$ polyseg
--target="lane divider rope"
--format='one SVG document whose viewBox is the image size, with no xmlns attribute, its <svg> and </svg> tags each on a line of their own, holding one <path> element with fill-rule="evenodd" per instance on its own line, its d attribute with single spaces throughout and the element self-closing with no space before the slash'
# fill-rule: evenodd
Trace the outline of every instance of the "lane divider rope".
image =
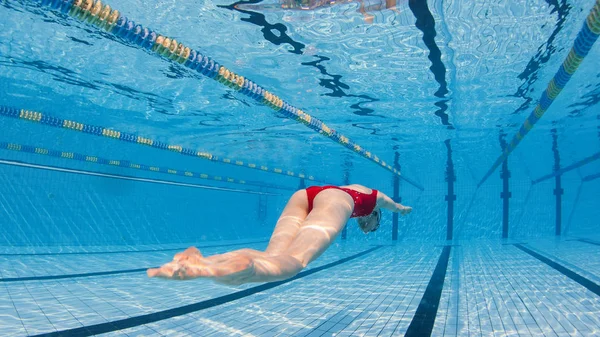
<svg viewBox="0 0 600 337">
<path fill-rule="evenodd" d="M 134 169 L 147 172 L 167 174 L 189 178 L 199 178 L 205 180 L 217 181 L 227 183 L 248 185 L 275 189 L 290 190 L 295 190 L 294 188 L 271 185 L 254 182 L 249 182 L 244 180 L 207 174 L 175 169 L 135 163 L 125 160 L 120 160 L 108 159 L 96 156 L 82 154 L 74 152 L 65 151 L 61 151 L 32 146 L 14 143 L 0 142 L 0 149 L 27 153 L 58 158 L 74 160 L 84 162 L 101 165 L 115 166 Z"/>
<path fill-rule="evenodd" d="M 596 0 L 594 5 L 584 23 L 574 42 L 573 46 L 563 63 L 548 85 L 546 90 L 542 94 L 537 106 L 525 121 L 511 142 L 497 159 L 478 184 L 479 188 L 483 183 L 510 154 L 544 114 L 560 93 L 577 69 L 587 55 L 600 34 L 600 0 Z"/>
<path fill-rule="evenodd" d="M 274 94 L 246 78 L 221 65 L 209 57 L 173 39 L 159 34 L 133 21 L 100 0 L 38 0 L 34 2 L 69 15 L 85 23 L 93 25 L 114 35 L 126 42 L 147 50 L 163 58 L 182 65 L 198 72 L 263 104 L 295 121 L 302 123 L 309 128 L 338 143 L 395 174 L 400 176 L 400 171 L 340 133 L 329 127 L 320 120 L 293 106 Z"/>
<path fill-rule="evenodd" d="M 312 181 L 318 181 L 311 175 L 306 175 L 303 173 L 296 173 L 292 171 L 279 168 L 271 168 L 264 165 L 259 165 L 239 160 L 235 160 L 219 156 L 203 151 L 198 151 L 178 145 L 172 145 L 145 137 L 139 135 L 131 134 L 103 127 L 90 125 L 79 122 L 59 118 L 38 112 L 4 106 L 0 106 L 0 116 L 8 117 L 31 121 L 45 125 L 72 130 L 78 131 L 90 134 L 114 139 L 131 143 L 135 143 L 152 147 L 157 149 L 175 152 L 183 155 L 201 158 L 206 160 L 258 170 L 265 172 L 306 179 Z"/>
</svg>

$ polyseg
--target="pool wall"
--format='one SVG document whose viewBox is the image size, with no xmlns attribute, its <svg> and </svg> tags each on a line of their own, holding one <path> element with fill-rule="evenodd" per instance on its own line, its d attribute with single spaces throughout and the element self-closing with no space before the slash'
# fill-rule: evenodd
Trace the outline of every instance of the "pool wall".
<svg viewBox="0 0 600 337">
<path fill-rule="evenodd" d="M 11 140 L 11 144 L 27 144 L 147 164 L 202 172 L 225 177 L 252 178 L 281 188 L 268 188 L 170 175 L 5 149 L 0 151 L 2 159 L 9 163 L 0 165 L 0 204 L 5 214 L 0 220 L 3 229 L 0 244 L 6 246 L 39 245 L 119 245 L 215 241 L 268 237 L 288 198 L 300 184 L 300 179 L 273 175 L 182 156 L 178 154 L 60 129 L 50 129 L 43 125 L 0 118 L 0 125 L 4 130 L 4 141 Z M 452 155 L 452 169 L 456 178 L 452 188 L 456 199 L 453 204 L 452 239 L 498 238 L 502 236 L 503 208 L 501 171 L 477 190 L 475 178 L 484 168 L 470 169 L 464 159 L 474 154 L 456 148 Z M 551 171 L 552 162 L 546 155 L 533 166 L 515 156 L 510 158 L 508 237 L 515 238 L 554 236 L 556 227 L 555 179 L 551 179 L 532 185 L 530 177 L 538 177 Z M 400 182 L 400 196 L 403 203 L 414 207 L 414 212 L 406 217 L 400 217 L 398 231 L 400 240 L 444 240 L 448 238 L 449 208 L 448 156 L 430 159 L 430 172 L 423 172 L 428 181 L 418 181 L 427 187 L 423 191 L 405 182 Z M 586 236 L 597 227 L 595 220 L 599 215 L 596 192 L 600 189 L 600 179 L 583 182 L 582 178 L 595 171 L 599 163 L 592 163 L 583 170 L 573 170 L 562 175 L 562 234 Z M 354 170 L 349 171 L 350 182 L 361 183 L 392 194 L 393 180 L 392 175 L 375 167 L 365 176 Z M 368 236 L 359 232 L 354 220 L 349 221 L 347 241 L 389 241 L 392 237 L 392 214 L 385 213 L 381 230 Z M 330 183 L 343 183 L 340 172 L 328 175 Z M 198 185 L 212 186 L 224 190 L 198 189 Z M 56 168 L 74 169 L 75 173 L 57 172 Z M 127 180 L 129 176 L 150 180 L 145 182 Z M 89 172 L 111 175 L 109 177 L 89 176 Z M 17 166 L 22 163 L 42 166 L 36 168 Z M 269 194 L 265 195 L 231 191 L 230 189 Z M 183 186 L 168 185 L 164 182 L 187 184 Z M 322 183 L 307 181 L 307 185 Z"/>
</svg>

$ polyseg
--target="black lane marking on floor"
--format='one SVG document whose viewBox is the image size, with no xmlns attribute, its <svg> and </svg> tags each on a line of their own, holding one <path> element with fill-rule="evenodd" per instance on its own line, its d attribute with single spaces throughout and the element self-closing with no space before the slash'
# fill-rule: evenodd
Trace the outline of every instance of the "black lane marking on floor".
<svg viewBox="0 0 600 337">
<path fill-rule="evenodd" d="M 86 273 L 57 275 L 39 276 L 22 277 L 12 278 L 1 278 L 0 283 L 11 282 L 36 281 L 55 280 L 59 279 L 76 278 L 89 277 L 110 275 L 132 273 L 141 272 L 145 271 L 149 268 L 157 268 L 159 267 L 148 267 L 148 268 L 144 268 L 121 270 L 112 271 L 96 272 Z"/>
<path fill-rule="evenodd" d="M 36 276 L 25 277 L 7 278 L 0 278 L 0 283 L 5 282 L 11 282 L 34 281 L 41 281 L 74 278 L 90 277 L 122 274 L 142 272 L 150 268 L 158 268 L 158 266 L 153 267 L 141 268 L 134 269 L 120 270 L 111 271 L 95 272 L 86 273 L 68 274 L 58 275 Z"/>
<path fill-rule="evenodd" d="M 410 337 L 431 336 L 442 292 L 451 250 L 451 246 L 445 246 L 441 254 L 428 285 L 412 320 L 404 337 Z"/>
<path fill-rule="evenodd" d="M 188 249 L 189 245 L 185 247 L 177 248 L 159 249 L 137 250 L 124 250 L 118 251 L 96 252 L 67 252 L 45 253 L 0 253 L 0 256 L 42 256 L 65 255 L 83 255 L 106 254 L 135 253 L 157 252 L 178 251 Z M 251 242 L 235 243 L 216 245 L 195 246 L 198 248 L 210 248 L 225 247 L 241 245 L 257 244 L 264 243 L 268 242 L 268 240 L 263 240 L 261 241 Z"/>
<path fill-rule="evenodd" d="M 588 279 L 561 265 L 523 246 L 519 244 L 515 244 L 515 248 L 516 247 L 528 254 L 534 257 L 540 261 L 546 264 L 572 280 L 578 283 L 597 295 L 600 296 L 600 285 L 599 285 Z"/>
<path fill-rule="evenodd" d="M 598 242 L 587 239 L 577 239 L 577 241 L 578 241 L 594 245 L 599 246 L 600 246 L 600 243 Z"/>
<path fill-rule="evenodd" d="M 383 247 L 376 246 L 370 249 L 325 265 L 301 272 L 294 277 L 286 280 L 268 283 L 257 286 L 233 293 L 204 301 L 166 310 L 124 319 L 77 328 L 36 335 L 31 337 L 35 337 L 46 336 L 44 337 L 65 336 L 69 337 L 78 336 L 89 336 L 121 330 L 155 322 L 183 315 L 213 307 L 230 302 L 261 292 L 265 291 L 290 282 L 339 265 L 366 255 Z"/>
</svg>

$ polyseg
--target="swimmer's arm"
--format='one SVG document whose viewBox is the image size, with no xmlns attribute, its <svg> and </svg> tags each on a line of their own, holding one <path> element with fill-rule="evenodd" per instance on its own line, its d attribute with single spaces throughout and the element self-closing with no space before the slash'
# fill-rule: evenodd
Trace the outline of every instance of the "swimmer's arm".
<svg viewBox="0 0 600 337">
<path fill-rule="evenodd" d="M 403 214 L 411 213 L 412 209 L 412 208 L 395 202 L 389 197 L 383 193 L 379 191 L 378 190 L 377 199 L 377 205 L 379 208 L 383 208 L 393 212 L 399 212 Z"/>
</svg>

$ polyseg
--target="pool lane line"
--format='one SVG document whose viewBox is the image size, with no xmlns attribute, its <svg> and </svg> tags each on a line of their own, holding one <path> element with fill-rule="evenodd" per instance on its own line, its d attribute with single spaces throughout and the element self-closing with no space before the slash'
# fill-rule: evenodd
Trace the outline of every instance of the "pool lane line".
<svg viewBox="0 0 600 337">
<path fill-rule="evenodd" d="M 600 243 L 589 239 L 578 239 L 575 241 L 578 241 L 594 245 L 599 246 L 600 246 Z"/>
<path fill-rule="evenodd" d="M 130 176 L 95 172 L 91 171 L 75 169 L 69 169 L 56 166 L 32 164 L 21 161 L 17 161 L 0 159 L 0 164 L 5 165 L 22 167 L 45 170 L 83 175 L 107 178 L 133 181 L 167 185 L 203 189 L 250 194 L 252 194 L 276 196 L 280 194 L 253 191 L 249 190 L 218 187 L 206 185 L 183 183 L 165 180 L 135 177 Z"/>
<path fill-rule="evenodd" d="M 50 126 L 85 133 L 91 135 L 99 136 L 138 145 L 147 146 L 157 149 L 181 154 L 182 155 L 203 159 L 222 164 L 226 164 L 250 169 L 259 170 L 263 172 L 270 173 L 316 181 L 313 176 L 295 172 L 276 167 L 275 168 L 235 159 L 219 156 L 203 151 L 199 151 L 189 148 L 185 148 L 180 145 L 169 144 L 162 142 L 136 134 L 131 134 L 110 128 L 103 127 L 60 118 L 44 113 L 7 106 L 0 105 L 0 116 L 37 123 L 41 125 Z"/>
<path fill-rule="evenodd" d="M 516 244 L 527 244 L 527 242 L 517 242 L 515 243 L 502 243 L 502 246 L 512 246 Z"/>
<path fill-rule="evenodd" d="M 142 272 L 150 268 L 158 268 L 158 265 L 153 267 L 131 269 L 96 272 L 83 273 L 71 274 L 53 275 L 37 276 L 19 277 L 9 278 L 0 278 L 0 283 L 16 282 L 33 281 L 42 281 L 63 279 L 80 278 L 123 274 Z M 247 245 L 252 243 L 241 243 L 235 245 Z M 180 249 L 171 249 L 174 250 L 182 250 Z M 267 242 L 266 240 L 261 242 Z M 207 248 L 205 247 L 199 247 L 202 248 Z"/>
<path fill-rule="evenodd" d="M 168 174 L 186 178 L 192 178 L 217 181 L 226 183 L 239 184 L 247 186 L 254 186 L 284 190 L 297 190 L 294 188 L 264 184 L 258 182 L 250 181 L 228 177 L 219 176 L 164 167 L 141 164 L 132 162 L 128 160 L 107 159 L 102 157 L 67 151 L 61 151 L 45 148 L 15 143 L 0 142 L 0 149 L 33 154 L 40 156 L 52 157 L 77 161 L 93 164 L 108 166 L 114 166 L 132 169 L 154 173 Z"/>
<path fill-rule="evenodd" d="M 594 179 L 600 178 L 600 173 L 596 173 L 598 174 L 594 174 L 586 176 L 582 178 L 582 181 L 587 181 L 585 182 L 589 181 L 596 180 Z"/>
<path fill-rule="evenodd" d="M 314 336 L 319 330 L 321 333 L 328 332 L 323 336 L 334 336 L 339 333 L 346 335 L 353 336 L 358 335 L 357 331 L 361 326 L 356 319 L 368 321 L 375 317 L 378 321 L 381 315 L 378 311 L 381 306 L 376 309 L 372 309 L 369 314 L 362 317 L 352 314 L 358 307 L 365 308 L 370 307 L 373 303 L 377 303 L 377 292 L 373 290 L 373 296 L 344 301 L 344 304 L 336 307 L 336 311 L 332 311 L 325 320 L 319 321 L 318 325 L 313 328 L 309 331 L 303 332 L 301 336 Z M 395 274 L 393 278 L 400 279 L 417 271 L 420 267 L 418 263 L 412 263 L 404 267 L 397 267 L 399 274 Z M 396 291 L 385 299 L 392 305 L 405 295 L 402 291 Z M 324 324 L 333 326 L 340 322 L 341 317 L 345 316 L 344 320 L 350 317 L 350 323 L 343 327 L 337 327 L 337 329 L 323 328 Z M 391 316 L 386 319 L 379 321 L 386 327 L 396 325 Z M 372 327 L 367 331 L 362 331 L 362 335 L 372 336 L 371 331 Z M 381 244 L 379 245 L 383 247 L 398 247 L 398 245 Z M 377 272 L 371 269 L 369 272 L 382 274 L 384 271 Z M 402 254 L 399 256 L 401 260 L 406 256 Z M 271 330 L 262 333 L 268 334 Z M 399 255 L 390 250 L 392 254 Z M 322 304 L 327 307 L 327 302 Z M 363 277 L 368 275 L 362 273 Z M 409 249 L 407 254 L 411 254 Z M 433 251 L 430 255 L 434 255 Z M 385 251 L 386 254 L 390 251 Z"/>
<path fill-rule="evenodd" d="M 85 273 L 56 275 L 40 276 L 19 277 L 11 278 L 0 278 L 0 283 L 20 282 L 31 281 L 43 281 L 64 279 L 68 279 L 89 277 L 113 275 L 144 272 L 150 268 L 158 268 L 159 266 L 143 268 L 110 271 L 98 272 Z"/>
<path fill-rule="evenodd" d="M 520 244 L 515 244 L 515 247 L 530 255 L 535 258 L 559 272 L 567 277 L 581 285 L 592 292 L 598 296 L 600 296 L 600 286 L 594 282 L 582 276 L 558 263 L 555 262 L 546 257 L 527 248 Z"/>
<path fill-rule="evenodd" d="M 179 307 L 119 320 L 64 330 L 30 336 L 31 337 L 51 337 L 66 336 L 70 337 L 75 336 L 82 337 L 117 331 L 155 322 L 192 313 L 224 304 L 256 294 L 305 277 L 367 255 L 383 247 L 381 246 L 376 246 L 367 250 L 333 262 L 301 272 L 295 276 L 286 280 L 267 283 L 226 295 Z"/>
<path fill-rule="evenodd" d="M 451 246 L 445 246 L 441 253 L 436 266 L 414 316 L 406 332 L 405 337 L 412 337 L 431 336 L 438 310 L 446 274 L 451 250 Z"/>
<path fill-rule="evenodd" d="M 0 256 L 46 256 L 69 255 L 96 255 L 109 254 L 132 253 L 162 252 L 171 251 L 186 250 L 189 246 L 186 247 L 180 248 L 150 249 L 144 250 L 128 250 L 112 251 L 100 252 L 102 251 L 94 252 L 76 252 L 36 253 L 0 253 Z M 196 246 L 198 248 L 216 248 L 233 246 L 242 245 L 247 245 L 263 243 L 269 242 L 269 240 L 263 240 L 261 241 L 248 242 L 238 243 L 234 243 L 218 245 L 214 245 Z"/>
</svg>

